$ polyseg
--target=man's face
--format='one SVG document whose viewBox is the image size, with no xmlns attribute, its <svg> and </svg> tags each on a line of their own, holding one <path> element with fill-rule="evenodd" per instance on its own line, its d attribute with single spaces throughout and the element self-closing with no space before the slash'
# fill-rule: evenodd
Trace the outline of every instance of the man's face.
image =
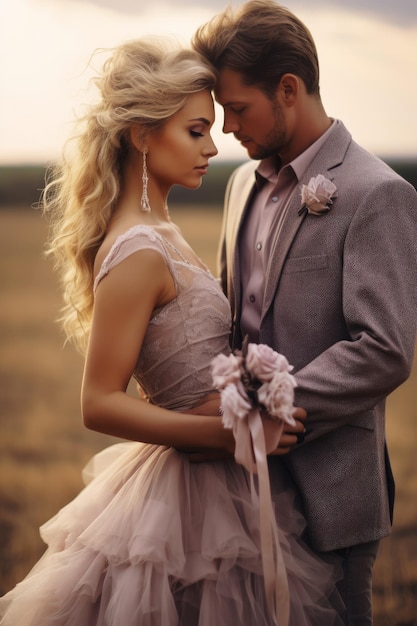
<svg viewBox="0 0 417 626">
<path fill-rule="evenodd" d="M 233 133 L 235 137 L 246 149 L 250 158 L 258 160 L 279 154 L 286 145 L 288 140 L 287 125 L 283 109 L 279 102 L 277 94 L 272 100 L 258 87 L 245 85 L 239 72 L 226 68 L 220 71 L 218 83 L 215 92 L 216 101 L 224 108 L 224 116 L 223 133 Z"/>
</svg>

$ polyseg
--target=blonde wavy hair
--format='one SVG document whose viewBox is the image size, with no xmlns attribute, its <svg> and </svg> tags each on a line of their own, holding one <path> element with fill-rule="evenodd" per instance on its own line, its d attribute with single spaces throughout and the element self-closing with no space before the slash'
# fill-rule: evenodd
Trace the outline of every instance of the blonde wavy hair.
<svg viewBox="0 0 417 626">
<path fill-rule="evenodd" d="M 52 169 L 42 196 L 42 206 L 50 221 L 50 234 L 46 252 L 53 257 L 62 282 L 64 302 L 61 320 L 67 338 L 84 353 L 90 329 L 93 305 L 93 270 L 96 253 L 104 238 L 109 221 L 114 211 L 119 196 L 121 168 L 129 146 L 127 141 L 128 131 L 133 124 L 142 126 L 144 134 L 160 127 L 183 107 L 189 95 L 215 86 L 215 75 L 212 68 L 197 52 L 181 48 L 172 41 L 145 38 L 124 44 L 114 50 L 103 66 L 101 77 L 94 79 L 101 98 L 78 120 L 82 130 L 69 141 L 76 148 L 69 153 L 64 149 L 61 163 Z"/>
</svg>

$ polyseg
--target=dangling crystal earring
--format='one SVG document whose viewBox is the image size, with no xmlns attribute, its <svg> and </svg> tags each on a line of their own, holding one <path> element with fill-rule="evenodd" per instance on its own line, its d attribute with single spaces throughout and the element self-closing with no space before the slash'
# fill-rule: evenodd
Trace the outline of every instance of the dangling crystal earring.
<svg viewBox="0 0 417 626">
<path fill-rule="evenodd" d="M 150 212 L 151 208 L 148 195 L 148 179 L 149 181 L 147 170 L 147 165 L 146 160 L 147 148 L 143 152 L 143 161 L 142 184 L 141 210 L 145 212 Z"/>
</svg>

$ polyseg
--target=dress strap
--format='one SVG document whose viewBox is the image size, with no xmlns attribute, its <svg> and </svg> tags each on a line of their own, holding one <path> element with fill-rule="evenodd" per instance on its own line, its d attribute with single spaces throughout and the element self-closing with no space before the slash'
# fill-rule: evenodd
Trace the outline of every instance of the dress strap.
<svg viewBox="0 0 417 626">
<path fill-rule="evenodd" d="M 164 237 L 158 233 L 157 233 L 160 238 L 164 244 L 178 255 L 179 259 L 185 264 L 193 268 L 210 273 L 209 268 L 203 263 L 199 257 L 196 257 L 201 264 L 201 266 L 195 264 L 191 262 L 186 258 L 184 256 L 176 246 L 169 241 Z"/>
<path fill-rule="evenodd" d="M 165 239 L 150 226 L 140 225 L 134 225 L 116 238 L 109 252 L 103 261 L 99 271 L 94 282 L 94 293 L 99 283 L 108 273 L 113 268 L 135 252 L 146 249 L 151 249 L 156 251 L 163 256 L 174 279 L 174 282 L 177 284 L 175 269 L 172 257 L 168 252 L 165 243 L 169 244 Z"/>
</svg>

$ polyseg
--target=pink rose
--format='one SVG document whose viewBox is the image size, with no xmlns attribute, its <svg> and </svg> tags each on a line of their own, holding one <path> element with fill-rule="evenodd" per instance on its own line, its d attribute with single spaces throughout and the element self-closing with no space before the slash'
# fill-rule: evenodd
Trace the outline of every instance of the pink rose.
<svg viewBox="0 0 417 626">
<path fill-rule="evenodd" d="M 242 385 L 239 385 L 239 389 L 235 384 L 229 384 L 222 390 L 221 397 L 221 408 L 223 413 L 222 420 L 224 427 L 232 429 L 236 418 L 240 419 L 244 419 L 247 415 L 251 407 L 251 405 Z"/>
<path fill-rule="evenodd" d="M 270 415 L 286 422 L 291 425 L 295 425 L 295 421 L 293 417 L 294 405 L 294 389 L 296 385 L 295 378 L 288 372 L 281 371 L 275 373 L 273 377 L 269 383 L 264 383 L 258 390 L 258 399 L 261 404 L 264 405 Z"/>
<path fill-rule="evenodd" d="M 269 382 L 277 371 L 289 371 L 293 368 L 288 363 L 287 359 L 282 355 L 274 351 L 268 346 L 264 344 L 257 344 L 249 343 L 246 359 L 246 367 L 252 376 L 262 382 Z"/>
<path fill-rule="evenodd" d="M 307 185 L 302 185 L 301 192 L 301 198 L 303 206 L 307 208 L 308 213 L 315 215 L 319 215 L 330 210 L 332 204 L 332 200 L 336 195 L 337 188 L 333 183 L 322 175 L 320 174 L 315 177 L 312 177 Z"/>
<path fill-rule="evenodd" d="M 213 359 L 211 364 L 213 381 L 215 387 L 221 389 L 232 383 L 237 383 L 241 377 L 241 369 L 242 357 L 231 354 L 227 356 L 223 354 L 219 354 Z"/>
</svg>

